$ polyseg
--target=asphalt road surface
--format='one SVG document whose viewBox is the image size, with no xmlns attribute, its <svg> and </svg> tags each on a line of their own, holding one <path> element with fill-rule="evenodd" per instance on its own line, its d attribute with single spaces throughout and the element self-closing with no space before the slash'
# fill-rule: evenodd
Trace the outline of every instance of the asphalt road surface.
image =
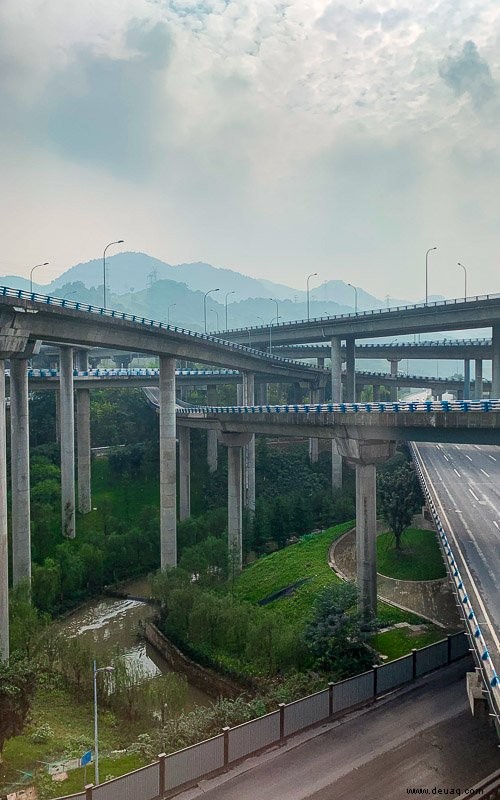
<svg viewBox="0 0 500 800">
<path fill-rule="evenodd" d="M 415 445 L 426 481 L 446 532 L 452 535 L 452 546 L 458 558 L 461 573 L 498 675 L 500 672 L 500 447 L 491 446 L 419 443 Z M 471 592 L 471 583 L 475 590 Z"/>
<path fill-rule="evenodd" d="M 412 688 L 343 721 L 325 726 L 290 740 L 287 746 L 246 761 L 225 775 L 205 781 L 177 796 L 183 800 L 202 798 L 206 800 L 400 800 L 409 796 L 408 789 L 450 789 L 465 791 L 499 767 L 500 758 L 496 734 L 486 723 L 473 718 L 468 707 L 465 686 L 465 673 L 472 665 L 463 660 L 418 682 Z"/>
</svg>

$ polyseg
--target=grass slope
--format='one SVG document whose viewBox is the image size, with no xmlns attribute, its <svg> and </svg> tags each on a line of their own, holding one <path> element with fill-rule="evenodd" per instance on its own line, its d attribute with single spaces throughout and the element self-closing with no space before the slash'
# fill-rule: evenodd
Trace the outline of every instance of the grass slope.
<svg viewBox="0 0 500 800">
<path fill-rule="evenodd" d="M 393 535 L 389 532 L 383 533 L 377 537 L 377 564 L 378 572 L 386 576 L 403 580 L 430 580 L 444 578 L 446 574 L 443 561 L 434 531 L 414 529 L 410 528 L 404 532 L 402 540 L 402 547 L 400 551 L 395 550 Z"/>
</svg>

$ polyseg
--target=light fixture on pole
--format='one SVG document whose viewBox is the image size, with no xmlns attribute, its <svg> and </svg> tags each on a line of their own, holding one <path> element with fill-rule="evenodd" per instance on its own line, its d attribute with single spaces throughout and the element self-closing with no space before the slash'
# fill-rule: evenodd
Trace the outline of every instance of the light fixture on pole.
<svg viewBox="0 0 500 800">
<path fill-rule="evenodd" d="M 98 724 L 97 701 L 97 674 L 100 672 L 110 673 L 114 671 L 114 667 L 110 666 L 99 668 L 96 667 L 96 659 L 93 662 L 93 678 L 94 700 L 94 746 L 95 750 L 94 754 L 95 770 L 95 785 L 99 785 L 99 763 L 98 740 Z"/>
<path fill-rule="evenodd" d="M 433 251 L 437 250 L 437 246 L 435 246 L 430 248 L 426 251 L 425 272 L 425 304 L 429 303 L 428 302 L 428 256 L 431 251 Z"/>
<path fill-rule="evenodd" d="M 176 303 L 173 303 L 169 305 L 167 309 L 167 324 L 170 325 L 170 310 L 176 306 Z"/>
<path fill-rule="evenodd" d="M 460 266 L 464 271 L 464 299 L 467 300 L 467 270 L 465 266 L 461 263 L 457 261 L 458 266 Z"/>
<path fill-rule="evenodd" d="M 208 291 L 204 294 L 204 327 L 205 335 L 207 332 L 207 315 L 206 300 L 209 294 L 220 291 L 219 287 Z"/>
<path fill-rule="evenodd" d="M 225 329 L 227 332 L 228 328 L 228 297 L 232 294 L 237 293 L 235 292 L 237 291 L 234 290 L 227 292 L 225 296 Z"/>
<path fill-rule="evenodd" d="M 118 240 L 108 243 L 104 249 L 103 254 L 103 308 L 106 309 L 106 252 L 109 247 L 113 245 L 119 244 L 124 242 L 124 240 Z"/>
<path fill-rule="evenodd" d="M 357 295 L 357 287 L 350 283 L 348 283 L 346 284 L 352 288 L 353 288 L 355 295 L 355 313 L 356 315 L 358 310 Z"/>
<path fill-rule="evenodd" d="M 318 275 L 318 273 L 312 273 L 307 276 L 306 284 L 307 290 L 307 319 L 309 322 L 310 316 L 310 310 L 309 289 L 309 282 L 310 278 Z"/>
<path fill-rule="evenodd" d="M 31 269 L 30 274 L 30 292 L 32 295 L 33 291 L 33 274 L 34 270 L 38 268 L 38 267 L 45 266 L 49 264 L 49 262 L 45 262 L 36 265 Z"/>
</svg>

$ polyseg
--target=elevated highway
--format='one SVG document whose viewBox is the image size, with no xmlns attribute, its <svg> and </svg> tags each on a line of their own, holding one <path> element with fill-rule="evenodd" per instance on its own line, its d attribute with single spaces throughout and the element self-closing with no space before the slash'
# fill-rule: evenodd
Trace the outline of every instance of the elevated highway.
<svg viewBox="0 0 500 800">
<path fill-rule="evenodd" d="M 492 341 L 490 337 L 480 339 L 469 339 L 429 340 L 418 342 L 401 341 L 372 343 L 355 343 L 355 359 L 378 359 L 383 358 L 389 361 L 407 359 L 428 360 L 441 360 L 492 359 Z M 330 345 L 318 344 L 306 345 L 281 345 L 274 348 L 274 353 L 293 358 L 330 358 L 331 350 Z M 345 344 L 341 349 L 343 360 L 347 357 Z"/>
</svg>

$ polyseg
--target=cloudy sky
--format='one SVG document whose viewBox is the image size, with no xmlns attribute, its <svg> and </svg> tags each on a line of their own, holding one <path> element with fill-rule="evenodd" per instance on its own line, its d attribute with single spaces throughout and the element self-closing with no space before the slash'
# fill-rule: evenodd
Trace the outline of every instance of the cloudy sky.
<svg viewBox="0 0 500 800">
<path fill-rule="evenodd" d="M 201 260 L 304 288 L 307 272 L 319 272 L 318 281 L 342 277 L 376 294 L 421 299 L 425 288 L 425 251 L 437 245 L 429 260 L 429 292 L 452 297 L 463 295 L 463 274 L 456 261 L 468 266 L 469 293 L 500 292 L 500 271 L 497 266 L 500 238 L 500 5 L 497 0 L 346 0 L 171 0 L 2 0 L 0 7 L 0 162 L 1 274 L 28 274 L 30 266 L 47 260 L 46 282 L 72 264 L 99 256 L 105 243 L 123 237 L 126 249 L 144 251 L 172 263 Z"/>
</svg>

